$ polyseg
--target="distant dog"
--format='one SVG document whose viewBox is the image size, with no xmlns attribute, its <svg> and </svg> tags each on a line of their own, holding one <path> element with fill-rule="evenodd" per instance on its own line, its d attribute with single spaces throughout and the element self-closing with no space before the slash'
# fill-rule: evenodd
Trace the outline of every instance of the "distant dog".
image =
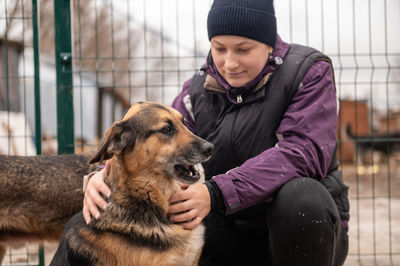
<svg viewBox="0 0 400 266">
<path fill-rule="evenodd" d="M 70 155 L 22 156 L 14 156 L 0 155 L 0 265 L 8 246 L 20 245 L 27 241 L 59 241 L 66 223 L 73 215 L 82 209 L 83 194 L 82 189 L 82 177 L 90 171 L 89 157 L 81 155 Z"/>
<path fill-rule="evenodd" d="M 123 119 L 113 124 L 106 132 L 104 141 L 98 152 L 90 162 L 94 163 L 106 159 L 111 159 L 111 166 L 105 181 L 112 191 L 108 206 L 102 215 L 88 227 L 85 223 L 81 212 L 76 215 L 67 223 L 62 240 L 50 265 L 181 265 L 196 265 L 202 249 L 204 228 L 202 224 L 192 230 L 185 230 L 182 226 L 172 223 L 167 216 L 169 197 L 180 189 L 178 182 L 189 184 L 199 181 L 200 176 L 193 166 L 208 159 L 213 149 L 212 144 L 194 135 L 184 126 L 182 116 L 175 110 L 166 106 L 154 103 L 143 102 L 133 105 Z"/>
<path fill-rule="evenodd" d="M 400 152 L 400 132 L 396 132 L 387 134 L 363 135 L 355 135 L 352 131 L 350 125 L 346 125 L 346 132 L 347 136 L 353 140 L 355 144 L 355 150 L 357 150 L 359 156 L 364 164 L 370 164 L 373 156 L 372 152 L 374 151 L 378 152 L 388 158 L 392 155 Z"/>
</svg>

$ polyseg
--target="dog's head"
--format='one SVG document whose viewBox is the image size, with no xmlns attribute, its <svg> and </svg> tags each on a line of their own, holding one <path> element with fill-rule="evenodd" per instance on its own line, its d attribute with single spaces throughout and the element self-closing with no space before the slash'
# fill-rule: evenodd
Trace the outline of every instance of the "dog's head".
<svg viewBox="0 0 400 266">
<path fill-rule="evenodd" d="M 214 146 L 213 145 L 190 132 L 184 125 L 182 115 L 174 109 L 164 105 L 148 102 L 139 102 L 131 107 L 123 119 L 115 123 L 106 131 L 104 139 L 97 153 L 89 163 L 93 163 L 116 156 L 127 172 L 132 175 L 157 173 L 167 177 L 174 178 L 181 182 L 189 184 L 199 181 L 200 175 L 194 166 L 209 159 Z"/>
</svg>

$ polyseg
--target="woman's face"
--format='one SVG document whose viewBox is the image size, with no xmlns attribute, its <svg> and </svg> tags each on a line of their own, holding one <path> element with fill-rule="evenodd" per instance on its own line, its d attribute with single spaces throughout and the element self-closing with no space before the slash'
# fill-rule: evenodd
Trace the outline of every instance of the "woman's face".
<svg viewBox="0 0 400 266">
<path fill-rule="evenodd" d="M 265 44 L 245 37 L 229 35 L 221 35 L 211 38 L 211 51 L 213 60 L 221 76 L 233 87 L 240 87 L 252 80 L 261 72 L 267 61 L 269 55 L 272 51 L 272 47 Z"/>
</svg>

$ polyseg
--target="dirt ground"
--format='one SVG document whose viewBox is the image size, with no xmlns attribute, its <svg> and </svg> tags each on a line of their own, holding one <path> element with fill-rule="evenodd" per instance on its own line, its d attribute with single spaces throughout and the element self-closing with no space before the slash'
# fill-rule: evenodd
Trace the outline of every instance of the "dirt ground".
<svg viewBox="0 0 400 266">
<path fill-rule="evenodd" d="M 349 187 L 349 194 L 351 210 L 351 217 L 349 225 L 349 254 L 344 266 L 353 266 L 357 265 L 362 266 L 389 266 L 400 265 L 400 166 L 383 164 L 369 167 L 357 167 L 353 165 L 344 165 L 342 168 L 344 181 Z M 22 248 L 9 250 L 3 265 L 28 265 L 38 261 L 38 245 L 29 245 Z M 49 264 L 58 244 L 45 243 L 45 265 Z"/>
<path fill-rule="evenodd" d="M 345 182 L 349 187 L 349 192 L 351 211 L 351 215 L 349 227 L 349 254 L 345 264 L 346 266 L 359 265 L 365 266 L 372 265 L 377 265 L 381 266 L 392 265 L 400 265 L 400 166 L 393 163 L 389 166 L 386 164 L 376 165 L 368 167 L 357 167 L 353 165 L 347 165 L 343 166 L 343 178 Z"/>
</svg>

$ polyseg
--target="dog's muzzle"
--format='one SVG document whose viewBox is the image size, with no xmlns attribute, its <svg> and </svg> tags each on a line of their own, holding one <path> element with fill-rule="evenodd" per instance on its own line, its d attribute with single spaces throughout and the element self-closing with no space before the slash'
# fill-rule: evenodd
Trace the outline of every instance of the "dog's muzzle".
<svg viewBox="0 0 400 266">
<path fill-rule="evenodd" d="M 201 178 L 200 171 L 201 168 L 197 166 L 199 164 L 208 160 L 209 159 L 214 148 L 214 145 L 207 141 L 203 141 L 200 145 L 195 145 L 194 144 L 195 148 L 189 152 L 190 156 L 185 156 L 184 160 L 181 163 L 174 165 L 174 169 L 175 173 L 177 179 L 182 182 L 187 184 L 191 184 L 197 182 Z"/>
</svg>

